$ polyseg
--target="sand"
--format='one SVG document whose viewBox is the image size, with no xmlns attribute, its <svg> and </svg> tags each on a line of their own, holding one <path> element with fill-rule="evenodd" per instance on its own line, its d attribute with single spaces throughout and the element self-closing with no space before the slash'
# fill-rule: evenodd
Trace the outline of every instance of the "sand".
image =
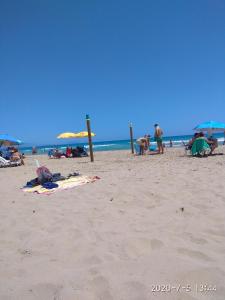
<svg viewBox="0 0 225 300">
<path fill-rule="evenodd" d="M 45 156 L 38 156 L 40 163 L 46 165 L 53 172 L 60 172 L 65 175 L 77 171 L 85 175 L 98 175 L 101 179 L 95 182 L 68 190 L 60 191 L 49 196 L 25 193 L 20 189 L 28 180 L 34 178 L 36 169 L 33 156 L 26 158 L 26 165 L 14 168 L 0 169 L 0 293 L 0 299 L 33 300 L 63 299 L 68 300 L 147 300 L 151 299 L 182 300 L 206 299 L 221 300 L 225 299 L 225 148 L 221 147 L 216 151 L 224 154 L 205 158 L 193 158 L 184 156 L 184 149 L 168 149 L 164 155 L 144 156 L 133 156 L 127 151 L 101 152 L 95 153 L 95 163 L 89 163 L 89 158 L 50 160 Z"/>
</svg>

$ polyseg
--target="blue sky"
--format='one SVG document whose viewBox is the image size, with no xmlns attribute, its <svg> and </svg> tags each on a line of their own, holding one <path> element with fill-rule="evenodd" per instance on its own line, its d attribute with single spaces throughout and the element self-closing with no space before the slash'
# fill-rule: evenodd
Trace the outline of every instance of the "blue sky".
<svg viewBox="0 0 225 300">
<path fill-rule="evenodd" d="M 153 126 L 157 121 L 162 127 L 166 135 L 176 135 L 190 133 L 196 124 L 209 120 L 225 121 L 225 11 L 225 0 L 143 0 L 139 1 L 127 0 L 106 1 L 102 0 L 42 0 L 38 1 L 22 0 L 0 0 L 0 103 L 1 107 L 0 132 L 11 134 L 27 142 L 36 144 L 56 142 L 56 134 L 66 131 L 80 131 L 85 129 L 85 114 L 89 112 L 92 122 L 92 128 L 97 134 L 96 140 L 124 139 L 128 137 L 128 122 L 133 121 L 135 137 L 153 131 Z"/>
</svg>

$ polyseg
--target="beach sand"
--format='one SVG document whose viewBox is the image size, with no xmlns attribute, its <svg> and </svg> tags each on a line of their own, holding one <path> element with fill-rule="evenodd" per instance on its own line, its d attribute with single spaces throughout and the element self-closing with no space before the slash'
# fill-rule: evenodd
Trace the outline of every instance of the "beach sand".
<svg viewBox="0 0 225 300">
<path fill-rule="evenodd" d="M 183 149 L 168 149 L 164 155 L 133 156 L 127 151 L 103 152 L 95 153 L 95 162 L 91 163 L 88 158 L 50 160 L 45 156 L 37 156 L 41 164 L 46 166 L 53 172 L 60 172 L 64 175 L 77 171 L 85 175 L 96 175 L 100 177 L 98 181 L 71 189 L 57 192 L 49 196 L 25 193 L 20 189 L 26 182 L 36 176 L 35 169 L 34 156 L 27 157 L 25 161 L 26 165 L 20 167 L 0 169 L 0 299 L 9 300 L 13 299 L 20 300 L 34 299 L 45 300 L 51 299 L 80 300 L 148 300 L 152 299 L 181 300 L 207 299 L 220 300 L 225 299 L 225 148 L 221 147 L 216 151 L 224 154 L 205 158 L 193 158 L 185 156 Z M 204 291 L 206 287 L 213 290 Z"/>
</svg>

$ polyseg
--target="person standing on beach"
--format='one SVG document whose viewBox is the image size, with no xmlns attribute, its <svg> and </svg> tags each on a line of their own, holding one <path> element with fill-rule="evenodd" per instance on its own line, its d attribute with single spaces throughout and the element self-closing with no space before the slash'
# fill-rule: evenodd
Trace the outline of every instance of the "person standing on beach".
<svg viewBox="0 0 225 300">
<path fill-rule="evenodd" d="M 161 128 L 160 128 L 158 124 L 156 124 L 154 125 L 155 129 L 155 133 L 154 136 L 155 140 L 157 143 L 158 148 L 158 152 L 159 154 L 162 153 L 163 155 L 164 151 L 163 142 L 162 138 L 163 132 Z"/>
</svg>

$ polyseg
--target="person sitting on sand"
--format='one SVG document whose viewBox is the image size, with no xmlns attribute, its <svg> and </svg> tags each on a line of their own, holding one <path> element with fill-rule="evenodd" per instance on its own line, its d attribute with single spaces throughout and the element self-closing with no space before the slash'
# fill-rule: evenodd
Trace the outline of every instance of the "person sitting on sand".
<svg viewBox="0 0 225 300">
<path fill-rule="evenodd" d="M 61 157 L 63 154 L 57 149 L 50 149 L 48 152 L 49 159 L 50 158 L 61 158 Z"/>
<path fill-rule="evenodd" d="M 15 148 L 16 149 L 12 150 L 12 154 L 10 158 L 10 160 L 11 162 L 15 162 L 20 160 L 22 165 L 24 165 L 24 162 L 22 154 Z"/>
<path fill-rule="evenodd" d="M 199 137 L 199 133 L 195 133 L 191 140 L 190 139 L 187 145 L 188 149 L 192 149 L 191 148 L 195 140 Z"/>
<path fill-rule="evenodd" d="M 199 135 L 199 137 L 204 138 L 209 145 L 211 150 L 210 154 L 212 154 L 215 149 L 216 148 L 218 147 L 218 143 L 217 139 L 216 139 L 211 136 L 208 138 L 205 137 L 203 132 L 200 132 Z"/>
<path fill-rule="evenodd" d="M 59 149 L 55 149 L 54 154 L 54 158 L 62 158 L 66 157 L 64 153 L 62 153 Z"/>
<path fill-rule="evenodd" d="M 78 153 L 79 155 L 77 147 L 74 148 L 72 148 L 72 157 L 75 158 L 73 157 L 78 157 L 79 156 Z"/>
<path fill-rule="evenodd" d="M 66 157 L 68 158 L 72 157 L 72 148 L 68 147 L 66 149 Z"/>
<path fill-rule="evenodd" d="M 50 149 L 48 152 L 48 157 L 50 158 L 54 158 L 54 149 Z"/>
<path fill-rule="evenodd" d="M 163 141 L 162 137 L 163 133 L 162 129 L 160 128 L 158 124 L 156 124 L 154 125 L 155 129 L 155 133 L 154 136 L 155 140 L 157 143 L 158 148 L 158 152 L 159 154 L 161 153 L 163 154 L 164 152 Z"/>
</svg>

